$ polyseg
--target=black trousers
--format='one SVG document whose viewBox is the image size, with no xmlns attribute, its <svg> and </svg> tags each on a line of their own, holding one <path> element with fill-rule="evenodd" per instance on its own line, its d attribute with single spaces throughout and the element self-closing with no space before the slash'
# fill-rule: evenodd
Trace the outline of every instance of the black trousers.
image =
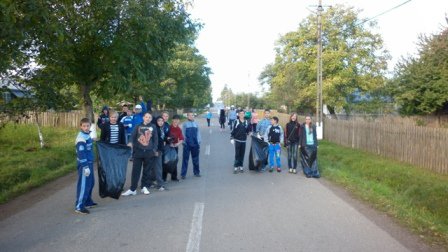
<svg viewBox="0 0 448 252">
<path fill-rule="evenodd" d="M 131 185 L 130 189 L 134 191 L 136 190 L 138 186 L 138 182 L 140 178 L 140 177 L 141 172 L 142 174 L 141 179 L 141 188 L 145 187 L 149 188 L 150 184 L 150 173 L 151 165 L 153 165 L 155 161 L 155 157 L 149 155 L 137 157 L 136 158 L 134 154 L 133 161 L 132 174 L 131 181 Z M 143 169 L 143 173 L 142 171 L 142 167 Z"/>
<path fill-rule="evenodd" d="M 243 164 L 245 152 L 246 146 L 246 142 L 241 142 L 235 141 L 235 158 L 234 167 L 243 167 Z"/>
</svg>

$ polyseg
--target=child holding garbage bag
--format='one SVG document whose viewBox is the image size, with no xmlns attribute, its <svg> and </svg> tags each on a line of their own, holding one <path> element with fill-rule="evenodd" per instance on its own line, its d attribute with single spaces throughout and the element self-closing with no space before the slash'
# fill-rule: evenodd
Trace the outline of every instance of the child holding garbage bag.
<svg viewBox="0 0 448 252">
<path fill-rule="evenodd" d="M 317 153 L 318 143 L 317 139 L 316 126 L 313 124 L 310 116 L 306 116 L 305 121 L 302 128 L 299 147 L 301 151 L 301 162 L 305 176 L 308 178 L 312 177 L 319 178 L 320 176 L 317 165 Z"/>
<path fill-rule="evenodd" d="M 234 175 L 239 172 L 241 173 L 244 172 L 243 166 L 243 162 L 245 153 L 246 145 L 246 140 L 250 130 L 249 123 L 244 117 L 244 112 L 242 109 L 238 114 L 238 119 L 234 122 L 233 129 L 231 132 L 231 142 L 235 147 Z"/>
</svg>

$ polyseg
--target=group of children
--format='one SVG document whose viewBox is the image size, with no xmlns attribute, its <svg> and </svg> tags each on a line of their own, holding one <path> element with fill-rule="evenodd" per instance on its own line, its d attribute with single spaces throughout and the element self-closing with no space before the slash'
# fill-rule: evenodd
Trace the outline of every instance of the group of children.
<svg viewBox="0 0 448 252">
<path fill-rule="evenodd" d="M 118 117 L 118 113 L 105 107 L 100 115 L 97 123 L 101 131 L 100 141 L 112 144 L 128 145 L 132 147 L 132 172 L 130 188 L 121 195 L 126 196 L 136 195 L 139 179 L 142 194 L 149 195 L 149 187 L 156 186 L 160 192 L 166 190 L 165 183 L 170 172 L 172 181 L 179 181 L 177 177 L 177 168 L 169 172 L 164 170 L 162 166 L 162 158 L 165 147 L 170 146 L 178 152 L 178 146 L 183 143 L 183 157 L 181 173 L 181 178 L 186 179 L 190 152 L 193 160 L 193 168 L 194 176 L 200 177 L 199 160 L 199 152 L 201 140 L 200 131 L 192 113 L 187 113 L 187 120 L 182 126 L 182 130 L 179 126 L 180 116 L 176 115 L 172 116 L 172 124 L 168 124 L 169 114 L 164 112 L 153 120 L 152 114 L 146 111 L 143 102 L 135 106 L 133 114 L 129 113 L 127 106 L 123 106 L 123 113 Z M 92 199 L 92 192 L 94 185 L 93 164 L 94 160 L 93 149 L 94 140 L 90 135 L 91 124 L 89 118 L 83 118 L 80 123 L 80 131 L 77 136 L 76 141 L 77 165 L 78 174 L 77 195 L 75 206 L 75 212 L 81 214 L 89 214 L 88 209 L 97 205 Z"/>
<path fill-rule="evenodd" d="M 230 142 L 234 145 L 235 149 L 234 173 L 244 173 L 243 163 L 245 152 L 247 136 L 251 134 L 264 141 L 268 147 L 268 157 L 266 157 L 269 161 L 269 172 L 277 171 L 282 172 L 281 163 L 281 146 L 283 145 L 287 148 L 287 152 L 289 173 L 296 174 L 298 162 L 298 151 L 301 150 L 301 163 L 304 174 L 308 177 L 318 178 L 320 175 L 317 169 L 317 141 L 316 126 L 312 124 L 310 115 L 306 117 L 306 121 L 302 126 L 298 121 L 296 113 L 291 113 L 289 122 L 285 126 L 285 132 L 279 124 L 279 118 L 275 116 L 270 119 L 270 109 L 264 110 L 264 118 L 255 124 L 249 123 L 250 118 L 247 118 L 246 113 L 242 110 L 238 111 L 237 119 L 233 121 L 229 117 L 231 131 Z M 266 171 L 266 164 L 262 164 L 261 171 Z"/>
</svg>

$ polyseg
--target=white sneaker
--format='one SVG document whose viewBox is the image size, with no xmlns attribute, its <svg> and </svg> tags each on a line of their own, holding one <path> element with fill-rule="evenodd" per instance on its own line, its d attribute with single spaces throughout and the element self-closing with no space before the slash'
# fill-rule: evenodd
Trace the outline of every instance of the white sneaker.
<svg viewBox="0 0 448 252">
<path fill-rule="evenodd" d="M 289 171 L 289 173 L 293 173 L 293 169 L 290 168 Z"/>
<path fill-rule="evenodd" d="M 146 195 L 149 195 L 150 194 L 149 190 L 145 187 L 144 186 L 141 190 L 142 193 Z"/>
<path fill-rule="evenodd" d="M 137 194 L 136 191 L 133 191 L 129 189 L 130 190 L 128 190 L 120 195 L 125 196 L 131 196 L 132 195 L 133 196 Z"/>
<path fill-rule="evenodd" d="M 293 173 L 296 174 L 297 174 L 297 173 L 296 169 L 293 169 Z"/>
</svg>

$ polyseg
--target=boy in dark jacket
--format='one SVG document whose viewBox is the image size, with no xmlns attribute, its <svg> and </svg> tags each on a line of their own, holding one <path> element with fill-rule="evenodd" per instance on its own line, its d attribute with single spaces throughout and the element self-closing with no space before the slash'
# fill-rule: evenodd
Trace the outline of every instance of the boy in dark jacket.
<svg viewBox="0 0 448 252">
<path fill-rule="evenodd" d="M 238 119 L 234 122 L 233 129 L 231 132 L 231 142 L 235 147 L 234 175 L 235 174 L 239 172 L 244 172 L 243 167 L 243 163 L 245 152 L 247 135 L 249 134 L 250 129 L 248 121 L 244 117 L 244 112 L 242 109 L 238 114 Z"/>
</svg>

